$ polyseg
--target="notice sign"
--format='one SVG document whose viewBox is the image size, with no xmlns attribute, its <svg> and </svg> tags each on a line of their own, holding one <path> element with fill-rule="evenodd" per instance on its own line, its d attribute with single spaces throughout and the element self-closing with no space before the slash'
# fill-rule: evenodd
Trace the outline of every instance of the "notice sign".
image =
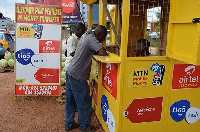
<svg viewBox="0 0 200 132">
<path fill-rule="evenodd" d="M 60 66 L 61 68 L 60 62 L 61 32 L 62 10 L 63 9 L 59 6 L 35 5 L 23 4 L 16 4 L 16 27 L 17 33 L 16 31 L 15 62 L 15 72 L 16 70 L 15 79 L 15 95 L 60 95 Z"/>
<path fill-rule="evenodd" d="M 191 64 L 176 64 L 174 65 L 173 74 L 172 85 L 172 89 L 176 89 L 189 88 L 199 88 L 200 86 L 200 66 L 196 66 Z"/>
<path fill-rule="evenodd" d="M 44 24 L 42 23 L 48 24 L 46 23 L 53 24 L 61 24 L 62 19 L 61 14 L 62 16 L 62 11 L 61 7 L 43 6 L 39 6 L 23 5 L 17 4 L 16 9 L 16 22 L 19 23 L 37 23 Z"/>
<path fill-rule="evenodd" d="M 30 4 L 35 4 L 50 5 L 55 5 L 62 6 L 63 9 L 62 12 L 63 15 L 62 16 L 63 22 L 67 23 L 70 22 L 80 22 L 81 20 L 80 13 L 80 9 L 78 8 L 82 5 L 80 5 L 80 0 L 25 0 L 25 3 Z M 42 11 L 41 8 L 40 10 Z"/>
<path fill-rule="evenodd" d="M 149 122 L 156 121 L 160 121 L 161 118 L 162 106 L 163 97 L 156 97 L 154 98 L 150 98 L 138 99 L 134 99 L 128 107 L 124 112 L 124 116 L 128 119 L 133 123 Z"/>
<path fill-rule="evenodd" d="M 22 85 L 18 84 L 20 85 L 15 85 L 15 90 L 16 88 L 15 94 L 18 95 L 59 95 L 59 93 L 60 85 Z"/>
<path fill-rule="evenodd" d="M 117 77 L 118 69 L 118 65 L 113 63 L 102 63 L 102 84 L 105 89 L 116 99 L 117 93 Z"/>
</svg>

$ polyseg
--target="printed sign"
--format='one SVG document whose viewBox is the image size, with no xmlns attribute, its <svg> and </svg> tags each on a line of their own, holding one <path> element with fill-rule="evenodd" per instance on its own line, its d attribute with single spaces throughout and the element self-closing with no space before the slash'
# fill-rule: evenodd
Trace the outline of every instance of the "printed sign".
<svg viewBox="0 0 200 132">
<path fill-rule="evenodd" d="M 45 68 L 41 68 L 38 70 L 37 71 L 34 75 L 35 79 L 39 81 L 41 83 L 59 83 L 59 69 L 53 69 L 47 68 L 49 69 Z"/>
<path fill-rule="evenodd" d="M 117 93 L 117 77 L 118 69 L 118 65 L 113 63 L 102 63 L 102 84 L 105 89 L 116 99 Z"/>
<path fill-rule="evenodd" d="M 107 125 L 109 132 L 115 132 L 115 121 L 112 111 L 111 112 L 108 108 L 107 113 Z"/>
<path fill-rule="evenodd" d="M 60 90 L 58 89 L 60 89 L 60 85 L 29 85 L 17 84 L 19 85 L 15 85 L 15 94 L 18 95 L 59 95 Z"/>
<path fill-rule="evenodd" d="M 153 63 L 151 67 L 150 68 L 148 67 L 143 67 L 135 68 L 129 73 L 128 80 L 128 86 L 129 88 L 136 87 L 142 87 L 154 85 L 162 85 L 162 83 L 165 71 L 165 66 L 163 65 L 161 65 L 157 63 Z"/>
<path fill-rule="evenodd" d="M 61 7 L 44 6 L 40 7 L 42 6 L 23 5 L 18 4 L 16 7 L 16 22 L 19 23 L 29 23 L 46 24 L 61 24 L 62 18 L 61 19 L 62 11 Z"/>
<path fill-rule="evenodd" d="M 62 0 L 63 12 L 68 13 L 74 12 L 73 11 L 75 8 L 76 4 L 74 0 Z"/>
<path fill-rule="evenodd" d="M 38 24 L 33 24 L 31 28 L 34 29 L 34 36 L 36 39 L 40 39 L 42 36 L 42 34 L 43 26 Z"/>
<path fill-rule="evenodd" d="M 188 109 L 186 113 L 186 116 L 185 120 L 188 124 L 192 124 L 196 122 L 200 119 L 200 109 L 195 107 L 192 107 Z"/>
<path fill-rule="evenodd" d="M 160 65 L 157 63 L 156 63 L 152 64 L 152 66 L 150 68 L 151 71 L 154 71 L 154 76 L 152 82 L 153 85 L 161 85 L 162 83 L 163 78 L 165 71 L 165 66 L 164 65 Z"/>
<path fill-rule="evenodd" d="M 60 46 L 59 48 L 60 42 L 61 41 L 51 40 L 39 40 L 39 53 L 59 53 L 60 51 Z"/>
<path fill-rule="evenodd" d="M 115 132 L 115 120 L 114 116 L 112 112 L 109 108 L 109 106 L 107 98 L 105 95 L 102 95 L 101 100 L 101 107 L 102 117 L 105 123 L 106 121 L 107 123 L 107 124 L 109 132 Z"/>
<path fill-rule="evenodd" d="M 173 120 L 177 122 L 179 122 L 183 120 L 184 118 L 185 120 L 185 116 L 186 112 L 190 107 L 190 102 L 186 100 L 182 100 L 178 101 L 172 104 L 170 108 L 170 115 Z"/>
<path fill-rule="evenodd" d="M 176 89 L 189 88 L 199 88 L 200 86 L 200 77 L 199 79 L 200 73 L 200 66 L 196 66 L 191 64 L 176 64 L 174 65 L 173 74 L 172 85 L 172 89 Z"/>
<path fill-rule="evenodd" d="M 17 27 L 17 37 L 20 38 L 20 37 L 23 38 L 34 38 L 34 35 L 35 29 L 32 28 L 32 26 L 24 25 L 19 25 L 21 26 Z"/>
<path fill-rule="evenodd" d="M 104 95 L 102 95 L 101 100 L 101 106 L 102 116 L 105 123 L 107 120 L 107 111 L 109 108 L 107 97 Z"/>
<path fill-rule="evenodd" d="M 37 54 L 38 55 L 33 55 L 31 58 L 31 62 L 33 66 L 37 68 L 41 68 L 41 67 L 45 66 L 46 62 L 47 62 L 47 58 L 43 55 Z"/>
<path fill-rule="evenodd" d="M 128 107 L 124 112 L 124 116 L 128 119 L 133 123 L 149 122 L 156 121 L 160 121 L 161 118 L 162 106 L 163 97 L 157 97 L 155 98 L 148 98 L 138 99 L 134 99 Z"/>
<path fill-rule="evenodd" d="M 80 0 L 25 0 L 27 4 L 35 4 L 50 5 L 55 5 L 62 6 L 63 8 L 63 13 L 62 11 L 63 17 L 62 15 L 63 22 L 76 22 L 81 21 L 80 13 L 79 9 L 80 5 Z M 38 12 L 42 12 L 44 10 L 40 8 L 39 7 Z"/>
<path fill-rule="evenodd" d="M 17 61 L 23 65 L 27 65 L 27 64 L 31 63 L 31 58 L 34 54 L 34 52 L 30 49 L 22 49 L 20 50 L 15 53 L 15 58 L 16 56 Z"/>
<path fill-rule="evenodd" d="M 60 70 L 61 66 L 60 61 L 60 48 L 61 44 L 60 44 L 62 13 L 62 8 L 59 6 L 36 5 L 20 4 L 16 4 L 16 27 L 17 31 L 16 34 L 15 59 L 16 57 L 15 66 L 15 95 L 60 95 Z"/>
</svg>

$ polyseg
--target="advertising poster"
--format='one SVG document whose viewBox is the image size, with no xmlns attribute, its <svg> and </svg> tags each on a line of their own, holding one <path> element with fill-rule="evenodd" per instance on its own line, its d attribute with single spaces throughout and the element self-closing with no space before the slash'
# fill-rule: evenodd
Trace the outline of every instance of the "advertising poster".
<svg viewBox="0 0 200 132">
<path fill-rule="evenodd" d="M 15 62 L 15 95 L 60 95 L 60 46 L 61 34 L 62 12 L 62 8 L 59 6 L 34 5 L 20 4 L 16 4 L 16 31 Z"/>
<path fill-rule="evenodd" d="M 200 77 L 199 79 L 200 73 L 200 66 L 196 66 L 191 64 L 176 64 L 174 65 L 173 74 L 172 85 L 172 89 L 176 89 L 189 88 L 199 88 L 200 86 Z"/>
<path fill-rule="evenodd" d="M 81 20 L 79 8 L 80 8 L 80 0 L 29 0 L 25 0 L 25 3 L 30 4 L 35 4 L 50 5 L 55 5 L 62 6 L 63 8 L 62 17 L 62 21 L 66 23 L 75 22 L 80 22 Z M 77 1 L 77 3 L 75 2 Z"/>
<path fill-rule="evenodd" d="M 102 84 L 105 89 L 116 99 L 117 93 L 117 77 L 118 69 L 118 65 L 113 63 L 102 63 Z"/>
<path fill-rule="evenodd" d="M 159 86 L 162 85 L 163 79 L 165 72 L 165 65 L 162 65 L 158 63 L 154 63 L 150 66 L 152 67 L 137 67 L 131 70 L 131 71 L 128 76 L 128 87 L 130 88 L 134 88 L 145 87 L 155 85 Z"/>
<path fill-rule="evenodd" d="M 163 97 L 155 97 L 153 98 L 148 98 L 134 99 L 124 112 L 123 115 L 129 120 L 133 123 L 150 122 L 156 121 L 160 121 L 161 119 L 162 107 Z"/>
</svg>

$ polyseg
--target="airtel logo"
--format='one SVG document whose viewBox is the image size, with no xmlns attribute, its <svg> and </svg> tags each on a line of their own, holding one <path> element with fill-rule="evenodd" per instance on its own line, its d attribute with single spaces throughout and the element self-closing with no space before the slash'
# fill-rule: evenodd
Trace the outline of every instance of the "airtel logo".
<svg viewBox="0 0 200 132">
<path fill-rule="evenodd" d="M 62 6 L 65 7 L 72 7 L 73 8 L 74 7 L 74 3 L 72 2 L 68 3 L 69 4 L 65 3 L 62 3 Z"/>
<path fill-rule="evenodd" d="M 75 4 L 74 0 L 62 0 L 63 12 L 68 13 L 72 13 L 74 10 L 76 5 Z"/>
</svg>

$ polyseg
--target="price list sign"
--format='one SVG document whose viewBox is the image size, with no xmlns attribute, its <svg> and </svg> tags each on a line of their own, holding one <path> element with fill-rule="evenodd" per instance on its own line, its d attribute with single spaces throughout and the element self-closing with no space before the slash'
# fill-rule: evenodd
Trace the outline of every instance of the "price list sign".
<svg viewBox="0 0 200 132">
<path fill-rule="evenodd" d="M 15 58 L 15 95 L 60 95 L 60 59 L 61 35 L 62 13 L 62 7 L 58 6 L 36 5 L 22 4 L 16 4 L 16 15 L 15 21 L 16 19 L 16 35 Z"/>
</svg>

